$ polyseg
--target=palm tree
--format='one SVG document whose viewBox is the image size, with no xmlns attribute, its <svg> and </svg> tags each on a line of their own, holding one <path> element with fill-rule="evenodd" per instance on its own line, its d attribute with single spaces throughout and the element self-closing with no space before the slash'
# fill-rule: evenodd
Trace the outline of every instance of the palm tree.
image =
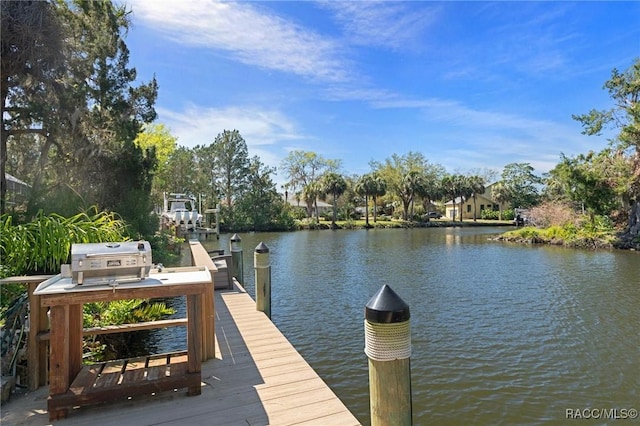
<svg viewBox="0 0 640 426">
<path fill-rule="evenodd" d="M 460 213 L 459 211 L 460 222 L 464 221 L 463 220 L 463 208 L 464 202 L 472 196 L 473 192 L 469 180 L 469 178 L 463 175 L 456 175 L 456 179 L 459 181 L 458 185 L 460 200 Z"/>
<path fill-rule="evenodd" d="M 319 185 L 317 181 L 315 181 L 304 186 L 302 190 L 302 196 L 307 206 L 307 214 L 310 219 L 312 216 L 314 205 L 315 207 L 316 219 L 319 223 L 319 216 L 317 206 L 317 199 L 321 192 Z"/>
<path fill-rule="evenodd" d="M 387 185 L 385 180 L 381 176 L 374 172 L 373 177 L 373 183 L 371 195 L 373 199 L 373 206 L 374 222 L 377 222 L 377 196 L 385 196 L 387 189 Z"/>
<path fill-rule="evenodd" d="M 454 206 L 454 213 L 452 216 L 454 223 L 456 219 L 455 214 L 455 200 L 459 193 L 459 181 L 455 175 L 447 175 L 443 177 L 441 183 L 441 187 L 444 195 L 451 198 L 452 202 Z"/>
<path fill-rule="evenodd" d="M 422 175 L 417 170 L 412 170 L 407 173 L 402 179 L 399 189 L 399 194 L 403 204 L 403 209 L 404 219 L 407 220 L 409 219 L 409 206 L 412 205 L 417 188 L 421 185 L 422 180 Z M 411 213 L 411 219 L 413 215 L 413 207 Z"/>
<path fill-rule="evenodd" d="M 347 188 L 347 184 L 345 180 L 342 176 L 337 173 L 333 172 L 328 172 L 321 178 L 320 185 L 321 193 L 326 194 L 331 194 L 333 197 L 333 208 L 332 223 L 331 225 L 332 229 L 336 229 L 337 201 L 337 197 L 344 193 Z"/>
<path fill-rule="evenodd" d="M 481 176 L 473 175 L 468 178 L 468 185 L 472 191 L 472 195 L 474 206 L 473 218 L 474 222 L 477 221 L 476 214 L 476 207 L 477 195 L 485 192 L 484 180 Z"/>
<path fill-rule="evenodd" d="M 499 181 L 491 186 L 491 195 L 494 200 L 498 202 L 499 210 L 499 220 L 502 220 L 502 204 L 507 202 L 511 200 L 512 196 L 511 192 L 507 186 L 505 185 L 503 181 Z"/>
<path fill-rule="evenodd" d="M 356 183 L 355 188 L 354 188 L 357 194 L 365 197 L 365 227 L 368 228 L 370 227 L 369 222 L 369 215 L 368 211 L 369 203 L 369 196 L 373 194 L 375 184 L 374 179 L 372 174 L 364 174 Z"/>
<path fill-rule="evenodd" d="M 432 176 L 423 175 L 421 179 L 419 180 L 418 185 L 415 189 L 415 196 L 420 198 L 422 201 L 422 205 L 424 209 L 425 213 L 427 213 L 431 204 L 431 201 L 439 197 L 440 197 L 440 192 L 439 185 Z"/>
</svg>

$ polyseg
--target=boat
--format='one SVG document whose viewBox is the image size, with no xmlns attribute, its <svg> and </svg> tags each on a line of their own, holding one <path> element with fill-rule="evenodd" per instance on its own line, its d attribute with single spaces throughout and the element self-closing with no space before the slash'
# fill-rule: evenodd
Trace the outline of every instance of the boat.
<svg viewBox="0 0 640 426">
<path fill-rule="evenodd" d="M 203 215 L 199 213 L 196 207 L 196 201 L 194 196 L 182 193 L 165 193 L 164 198 L 164 209 L 161 215 L 163 226 L 168 228 L 172 226 L 195 230 L 196 228 L 201 226 L 203 219 Z"/>
</svg>

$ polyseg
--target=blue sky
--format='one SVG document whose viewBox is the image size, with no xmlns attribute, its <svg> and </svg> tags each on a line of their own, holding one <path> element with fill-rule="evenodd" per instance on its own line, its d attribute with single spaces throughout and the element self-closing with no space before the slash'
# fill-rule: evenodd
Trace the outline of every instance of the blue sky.
<svg viewBox="0 0 640 426">
<path fill-rule="evenodd" d="M 160 123 L 166 124 L 182 146 L 209 145 L 222 130 L 238 129 L 248 145 L 250 156 L 258 155 L 265 164 L 277 167 L 290 150 L 313 151 L 328 159 L 341 159 L 343 172 L 350 175 L 370 172 L 370 160 L 383 161 L 395 153 L 421 152 L 432 163 L 442 164 L 449 173 L 491 169 L 500 174 L 506 163 L 529 162 L 540 175 L 556 166 L 562 153 L 569 156 L 605 148 L 608 137 L 581 136 L 581 125 L 570 116 L 613 106 L 603 85 L 614 67 L 625 71 L 640 54 L 640 2 L 340 2 L 336 1 L 246 2 L 135 0 L 126 2 L 132 10 L 132 26 L 126 39 L 131 52 L 130 65 L 136 67 L 140 81 L 149 81 L 155 73 L 160 89 L 156 106 Z"/>
</svg>

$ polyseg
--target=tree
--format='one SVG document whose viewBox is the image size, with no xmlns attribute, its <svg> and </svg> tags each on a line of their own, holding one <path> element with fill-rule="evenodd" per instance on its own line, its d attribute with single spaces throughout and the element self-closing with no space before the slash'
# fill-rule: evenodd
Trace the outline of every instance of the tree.
<svg viewBox="0 0 640 426">
<path fill-rule="evenodd" d="M 592 135 L 600 135 L 603 129 L 609 126 L 621 130 L 616 139 L 622 149 L 633 147 L 637 153 L 640 149 L 640 58 L 637 58 L 627 71 L 620 73 L 615 67 L 612 71 L 611 78 L 603 85 L 608 91 L 615 105 L 610 110 L 592 110 L 586 114 L 571 116 L 583 124 L 583 134 Z"/>
<path fill-rule="evenodd" d="M 416 196 L 420 198 L 425 212 L 429 212 L 432 201 L 440 198 L 444 195 L 441 186 L 442 177 L 446 174 L 444 169 L 441 165 L 435 164 L 428 164 L 420 182 L 421 183 L 416 189 Z"/>
<path fill-rule="evenodd" d="M 423 154 L 415 152 L 410 152 L 405 155 L 401 156 L 394 154 L 383 163 L 373 162 L 371 164 L 372 169 L 383 178 L 387 185 L 387 193 L 391 192 L 397 201 L 401 202 L 403 206 L 403 216 L 405 220 L 409 218 L 409 207 L 413 201 L 416 189 L 430 164 Z"/>
<path fill-rule="evenodd" d="M 398 188 L 398 193 L 402 201 L 403 207 L 403 218 L 406 220 L 413 219 L 413 204 L 416 193 L 421 186 L 424 186 L 422 175 L 418 170 L 410 170 L 403 178 Z M 411 206 L 411 212 L 409 215 L 409 206 Z"/>
<path fill-rule="evenodd" d="M 208 145 L 197 145 L 192 149 L 194 157 L 194 163 L 192 167 L 194 170 L 194 177 L 191 186 L 190 191 L 193 195 L 198 197 L 201 205 L 206 209 L 208 207 L 214 208 L 220 204 L 221 196 L 221 185 L 216 184 L 215 178 L 216 174 L 213 165 L 215 162 L 215 155 L 213 143 Z M 221 216 L 222 220 L 232 222 L 234 219 L 229 216 L 231 212 L 226 203 L 221 209 Z"/>
<path fill-rule="evenodd" d="M 135 68 L 129 67 L 129 51 L 124 40 L 130 24 L 128 11 L 124 5 L 115 5 L 109 1 L 97 2 L 57 2 L 58 10 L 70 41 L 65 44 L 66 73 L 62 80 L 64 87 L 61 103 L 64 107 L 56 121 L 56 139 L 65 141 L 63 157 L 57 154 L 55 164 L 56 171 L 66 170 L 74 189 L 102 208 L 117 211 L 128 208 L 133 200 L 148 198 L 151 188 L 151 175 L 156 165 L 154 152 L 144 152 L 133 143 L 142 128 L 143 124 L 152 122 L 157 116 L 153 106 L 157 97 L 158 86 L 154 78 L 150 83 L 134 86 L 137 76 Z M 146 206 L 135 215 L 148 216 L 148 211 Z"/>
<path fill-rule="evenodd" d="M 463 206 L 466 201 L 473 195 L 473 189 L 471 185 L 469 177 L 462 175 L 456 175 L 456 177 L 459 181 L 458 186 L 459 189 L 460 203 L 459 215 L 461 223 L 463 220 Z"/>
<path fill-rule="evenodd" d="M 3 82 L 9 81 L 3 89 L 3 134 L 2 149 L 6 149 L 8 136 L 27 132 L 40 134 L 43 141 L 38 147 L 40 152 L 33 177 L 29 213 L 41 208 L 66 214 L 94 205 L 121 213 L 126 220 L 143 221 L 148 219 L 148 200 L 151 187 L 151 176 L 156 165 L 155 153 L 141 149 L 133 143 L 143 124 L 156 119 L 154 105 L 157 95 L 157 84 L 154 78 L 150 83 L 134 86 L 137 70 L 128 66 L 129 52 L 124 40 L 129 24 L 126 6 L 114 6 L 110 1 L 92 2 L 61 2 L 2 2 L 4 19 L 5 6 L 15 3 L 47 3 L 61 35 L 57 48 L 52 49 L 52 41 L 42 38 L 30 40 L 50 52 L 42 57 L 49 58 L 55 53 L 56 64 L 35 60 L 33 55 L 14 68 L 9 67 L 3 52 Z M 4 80 L 4 69 L 23 69 L 24 73 L 13 73 Z M 140 206 L 135 212 L 130 209 L 134 202 Z M 5 23 L 3 19 L 3 44 L 5 40 Z M 4 168 L 6 156 L 4 152 L 1 162 Z M 12 60 L 12 55 L 7 55 L 7 61 Z"/>
<path fill-rule="evenodd" d="M 220 189 L 220 194 L 226 201 L 226 205 L 232 212 L 234 199 L 246 189 L 246 177 L 249 166 L 249 161 L 247 145 L 238 130 L 229 131 L 225 130 L 217 136 L 213 144 L 213 169 L 215 183 Z"/>
<path fill-rule="evenodd" d="M 237 199 L 234 225 L 239 229 L 244 229 L 258 231 L 265 231 L 279 229 L 291 229 L 293 225 L 291 218 L 286 213 L 285 203 L 279 195 L 271 176 L 276 170 L 262 164 L 258 157 L 254 157 L 250 160 L 247 172 L 247 184 L 245 190 Z"/>
<path fill-rule="evenodd" d="M 356 184 L 355 189 L 358 194 L 365 197 L 365 215 L 366 227 L 369 227 L 369 215 L 368 211 L 369 203 L 369 197 L 371 197 L 373 202 L 373 212 L 374 222 L 377 222 L 377 203 L 378 197 L 384 196 L 386 193 L 386 183 L 382 177 L 376 172 L 371 172 L 373 173 L 366 174 L 360 177 Z"/>
<path fill-rule="evenodd" d="M 573 115 L 574 119 L 582 123 L 583 127 L 583 134 L 592 135 L 600 135 L 604 129 L 609 127 L 620 130 L 614 142 L 618 151 L 622 153 L 630 149 L 630 161 L 632 165 L 632 173 L 633 179 L 629 188 L 629 192 L 625 197 L 629 199 L 630 210 L 627 234 L 632 237 L 640 235 L 640 94 L 640 58 L 636 58 L 628 70 L 622 73 L 614 68 L 611 74 L 611 78 L 605 82 L 604 87 L 609 93 L 614 103 L 613 107 L 607 110 L 591 110 L 588 114 L 578 115 Z"/>
<path fill-rule="evenodd" d="M 542 184 L 542 179 L 533 173 L 535 169 L 528 163 L 509 163 L 504 168 L 501 177 L 501 182 L 508 191 L 511 196 L 511 208 L 528 208 L 534 206 L 539 203 L 539 188 Z"/>
<path fill-rule="evenodd" d="M 143 150 L 153 150 L 160 166 L 167 161 L 169 157 L 177 148 L 177 137 L 173 136 L 168 128 L 163 123 L 154 123 L 152 124 L 143 125 L 142 132 L 139 132 L 134 142 Z"/>
<path fill-rule="evenodd" d="M 472 196 L 471 194 L 473 200 L 474 206 L 473 218 L 474 222 L 477 221 L 476 214 L 477 208 L 476 210 L 476 205 L 477 195 L 484 193 L 485 189 L 485 183 L 484 179 L 480 176 L 476 175 L 468 176 L 468 182 L 471 192 L 472 190 Z"/>
<path fill-rule="evenodd" d="M 373 172 L 373 178 L 371 195 L 373 200 L 373 207 L 374 223 L 377 222 L 377 203 L 378 197 L 381 197 L 385 195 L 387 190 L 387 185 L 383 178 L 377 174 Z"/>
<path fill-rule="evenodd" d="M 307 206 L 307 216 L 311 217 L 314 204 L 320 192 L 317 183 L 320 178 L 325 171 L 336 171 L 340 163 L 336 160 L 326 160 L 321 156 L 314 152 L 296 150 L 290 152 L 281 163 L 281 168 L 288 180 L 285 186 L 286 191 L 291 190 L 296 197 L 302 196 Z"/>
<path fill-rule="evenodd" d="M 368 228 L 370 227 L 369 220 L 369 196 L 371 196 L 375 193 L 376 189 L 376 184 L 374 174 L 366 174 L 360 177 L 356 183 L 355 190 L 357 194 L 364 197 L 365 201 L 365 227 Z M 375 211 L 375 204 L 374 209 Z"/>
<path fill-rule="evenodd" d="M 491 186 L 491 195 L 494 200 L 498 202 L 499 210 L 499 220 L 502 220 L 502 207 L 504 203 L 510 202 L 513 197 L 509 189 L 503 182 L 500 181 L 495 183 Z"/>
<path fill-rule="evenodd" d="M 54 82 L 60 71 L 63 61 L 60 55 L 62 39 L 62 29 L 54 8 L 50 3 L 42 1 L 1 1 L 0 5 L 1 31 L 2 35 L 1 44 L 0 112 L 2 119 L 0 142 L 0 214 L 4 214 L 6 207 L 6 178 L 7 146 L 9 137 L 29 133 L 46 138 L 48 133 L 45 123 L 46 117 L 55 109 L 50 94 L 55 88 Z"/>
<path fill-rule="evenodd" d="M 590 152 L 586 155 L 581 154 L 573 158 L 569 158 L 562 154 L 560 163 L 548 174 L 545 195 L 548 199 L 556 201 L 568 201 L 588 212 L 592 221 L 595 215 L 608 215 L 613 211 L 624 208 L 627 204 L 625 198 L 632 180 L 632 164 L 622 155 L 617 155 L 610 149 L 606 149 L 598 153 Z"/>
<path fill-rule="evenodd" d="M 441 185 L 444 194 L 448 197 L 450 197 L 454 207 L 453 220 L 455 223 L 455 208 L 456 200 L 460 200 L 459 218 L 462 223 L 462 207 L 465 200 L 471 195 L 471 191 L 467 181 L 466 177 L 460 174 L 454 174 L 452 175 L 446 175 L 442 178 Z"/>
<path fill-rule="evenodd" d="M 157 160 L 158 165 L 154 175 L 151 192 L 151 199 L 157 205 L 162 205 L 163 199 L 163 192 L 171 192 L 175 190 L 167 186 L 166 180 L 162 180 L 158 177 L 162 175 L 162 179 L 166 179 L 167 175 L 165 170 L 169 165 L 169 160 L 171 156 L 175 151 L 177 147 L 177 137 L 173 136 L 167 127 L 162 124 L 152 124 L 143 126 L 143 131 L 138 134 L 134 142 L 141 149 L 145 151 L 153 151 Z"/>
<path fill-rule="evenodd" d="M 193 183 L 196 179 L 197 171 L 193 166 L 196 160 L 194 150 L 181 146 L 179 146 L 168 158 L 164 166 L 160 169 L 156 175 L 158 182 L 158 188 L 161 192 L 174 193 L 184 193 L 193 195 Z"/>
<path fill-rule="evenodd" d="M 317 206 L 317 200 L 320 196 L 322 192 L 319 180 L 314 180 L 303 187 L 301 193 L 303 199 L 307 205 L 308 217 L 311 217 L 313 212 L 315 211 L 316 221 L 319 222 L 319 212 Z"/>
<path fill-rule="evenodd" d="M 444 195 L 452 200 L 453 206 L 454 204 L 454 209 L 452 217 L 454 223 L 456 219 L 455 210 L 455 200 L 458 195 L 459 190 L 457 186 L 458 180 L 454 178 L 454 175 L 445 175 L 441 182 L 441 187 Z"/>
<path fill-rule="evenodd" d="M 337 204 L 337 199 L 347 188 L 347 184 L 344 178 L 339 174 L 335 172 L 329 172 L 324 174 L 321 180 L 321 187 L 322 193 L 331 194 L 333 199 L 333 207 L 332 222 L 331 226 L 334 230 L 336 226 Z"/>
</svg>

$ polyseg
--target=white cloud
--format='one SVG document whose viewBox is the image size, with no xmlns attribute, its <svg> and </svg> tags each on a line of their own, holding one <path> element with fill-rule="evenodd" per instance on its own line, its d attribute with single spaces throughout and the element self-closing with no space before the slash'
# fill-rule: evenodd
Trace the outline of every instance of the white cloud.
<svg viewBox="0 0 640 426">
<path fill-rule="evenodd" d="M 433 23 L 438 15 L 437 7 L 427 8 L 408 8 L 406 4 L 398 2 L 378 1 L 326 1 L 319 4 L 334 13 L 336 19 L 342 26 L 351 43 L 360 45 L 375 46 L 397 50 L 415 46 L 426 28 Z"/>
<path fill-rule="evenodd" d="M 422 136 L 428 140 L 422 143 L 426 152 L 433 152 L 437 156 L 432 159 L 450 169 L 459 168 L 471 168 L 481 166 L 499 170 L 507 164 L 513 162 L 528 162 L 535 168 L 537 173 L 546 173 L 558 164 L 560 152 L 570 156 L 590 150 L 599 151 L 605 147 L 606 141 L 602 138 L 593 138 L 580 134 L 579 126 L 555 121 L 551 119 L 529 118 L 513 113 L 475 109 L 458 101 L 438 98 L 418 99 L 405 99 L 387 93 L 387 100 L 383 95 L 371 104 L 377 109 L 414 109 L 419 111 L 424 123 L 421 127 L 428 133 Z M 437 149 L 432 151 L 428 148 L 433 144 L 437 145 Z"/>
<path fill-rule="evenodd" d="M 334 41 L 266 11 L 251 3 L 220 2 L 213 0 L 183 1 L 162 1 L 140 0 L 132 2 L 132 9 L 136 20 L 162 33 L 165 37 L 187 46 L 203 47 L 222 52 L 242 63 L 268 69 L 299 75 L 313 79 L 332 82 L 346 80 L 348 74 L 347 67 L 339 55 L 340 49 Z"/>
<path fill-rule="evenodd" d="M 224 131 L 237 129 L 247 144 L 250 157 L 256 155 L 260 157 L 262 162 L 270 166 L 277 167 L 281 159 L 277 153 L 285 150 L 278 144 L 307 138 L 297 132 L 296 125 L 281 112 L 252 106 L 246 107 L 233 106 L 220 109 L 212 108 L 205 108 L 192 105 L 181 111 L 174 111 L 162 108 L 157 108 L 160 120 L 170 128 L 172 134 L 178 138 L 178 144 L 190 148 L 199 145 L 210 145 L 218 134 Z"/>
</svg>

